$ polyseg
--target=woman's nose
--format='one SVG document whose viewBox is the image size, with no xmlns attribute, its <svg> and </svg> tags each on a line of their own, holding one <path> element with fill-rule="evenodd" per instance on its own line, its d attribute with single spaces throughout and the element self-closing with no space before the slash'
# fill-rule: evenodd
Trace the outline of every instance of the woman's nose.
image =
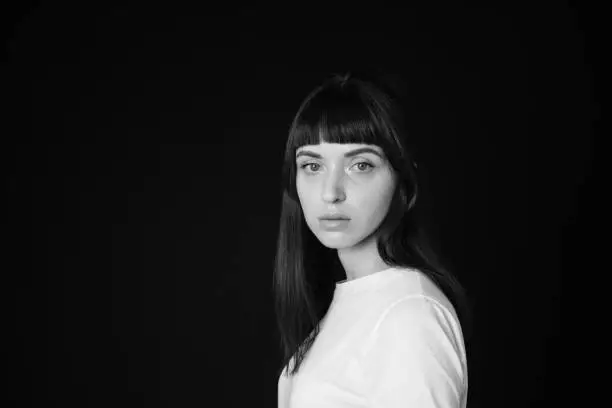
<svg viewBox="0 0 612 408">
<path fill-rule="evenodd" d="M 340 172 L 333 172 L 324 182 L 323 188 L 322 195 L 323 200 L 327 202 L 334 202 L 341 201 L 345 199 L 345 192 L 343 184 L 343 174 L 340 174 Z"/>
</svg>

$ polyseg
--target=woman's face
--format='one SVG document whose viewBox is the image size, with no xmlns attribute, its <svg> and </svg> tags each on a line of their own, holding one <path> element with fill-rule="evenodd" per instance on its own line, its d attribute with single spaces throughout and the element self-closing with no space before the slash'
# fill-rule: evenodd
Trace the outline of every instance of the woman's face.
<svg viewBox="0 0 612 408">
<path fill-rule="evenodd" d="M 317 145 L 308 145 L 298 148 L 296 152 L 297 173 L 296 178 L 297 191 L 306 222 L 310 229 L 324 246 L 335 249 L 348 248 L 359 244 L 374 232 L 387 214 L 395 190 L 396 182 L 395 172 L 388 161 L 382 149 L 375 145 L 322 143 Z M 348 218 L 348 220 L 333 222 L 319 219 L 330 213 L 338 213 Z"/>
</svg>

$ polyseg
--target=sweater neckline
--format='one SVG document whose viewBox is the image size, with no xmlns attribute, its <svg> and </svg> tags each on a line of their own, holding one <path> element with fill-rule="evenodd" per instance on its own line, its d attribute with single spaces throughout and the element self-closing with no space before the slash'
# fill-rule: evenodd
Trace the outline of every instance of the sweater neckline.
<svg viewBox="0 0 612 408">
<path fill-rule="evenodd" d="M 390 267 L 353 280 L 344 280 L 336 283 L 336 292 L 337 296 L 343 296 L 347 294 L 351 294 L 365 291 L 366 290 L 374 290 L 381 284 L 386 281 L 387 278 L 395 274 L 397 271 L 397 267 Z"/>
</svg>

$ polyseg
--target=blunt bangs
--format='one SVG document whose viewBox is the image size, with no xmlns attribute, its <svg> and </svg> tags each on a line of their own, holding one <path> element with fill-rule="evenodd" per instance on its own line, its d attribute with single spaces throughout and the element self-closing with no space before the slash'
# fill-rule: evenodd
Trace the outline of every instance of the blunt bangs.
<svg viewBox="0 0 612 408">
<path fill-rule="evenodd" d="M 306 145 L 316 145 L 322 143 L 355 144 L 371 144 L 383 147 L 390 136 L 380 117 L 380 113 L 374 108 L 375 104 L 367 102 L 365 97 L 355 87 L 347 85 L 343 87 L 333 86 L 323 89 L 312 97 L 297 116 L 291 134 L 290 144 L 294 153 L 297 148 Z"/>
</svg>

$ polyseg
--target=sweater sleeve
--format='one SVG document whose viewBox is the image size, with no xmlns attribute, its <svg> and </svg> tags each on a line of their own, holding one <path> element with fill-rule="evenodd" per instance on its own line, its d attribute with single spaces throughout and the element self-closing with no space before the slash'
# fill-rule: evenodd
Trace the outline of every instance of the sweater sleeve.
<svg viewBox="0 0 612 408">
<path fill-rule="evenodd" d="M 368 406 L 372 408 L 397 408 L 401 407 L 424 408 L 461 408 L 466 374 L 463 367 L 459 342 L 456 333 L 460 327 L 455 317 L 449 311 L 434 300 L 424 297 L 411 297 L 402 299 L 389 307 L 379 320 L 365 354 L 363 366 L 367 390 Z"/>
<path fill-rule="evenodd" d="M 278 408 L 289 408 L 290 388 L 290 380 L 286 376 L 286 367 L 281 374 L 278 380 L 277 392 L 278 396 L 277 403 Z"/>
<path fill-rule="evenodd" d="M 293 378 L 288 375 L 289 367 L 292 367 L 295 361 L 294 356 L 290 360 L 289 364 L 284 367 L 278 379 L 277 392 L 278 397 L 277 402 L 277 408 L 290 408 L 290 402 L 293 385 Z"/>
</svg>

